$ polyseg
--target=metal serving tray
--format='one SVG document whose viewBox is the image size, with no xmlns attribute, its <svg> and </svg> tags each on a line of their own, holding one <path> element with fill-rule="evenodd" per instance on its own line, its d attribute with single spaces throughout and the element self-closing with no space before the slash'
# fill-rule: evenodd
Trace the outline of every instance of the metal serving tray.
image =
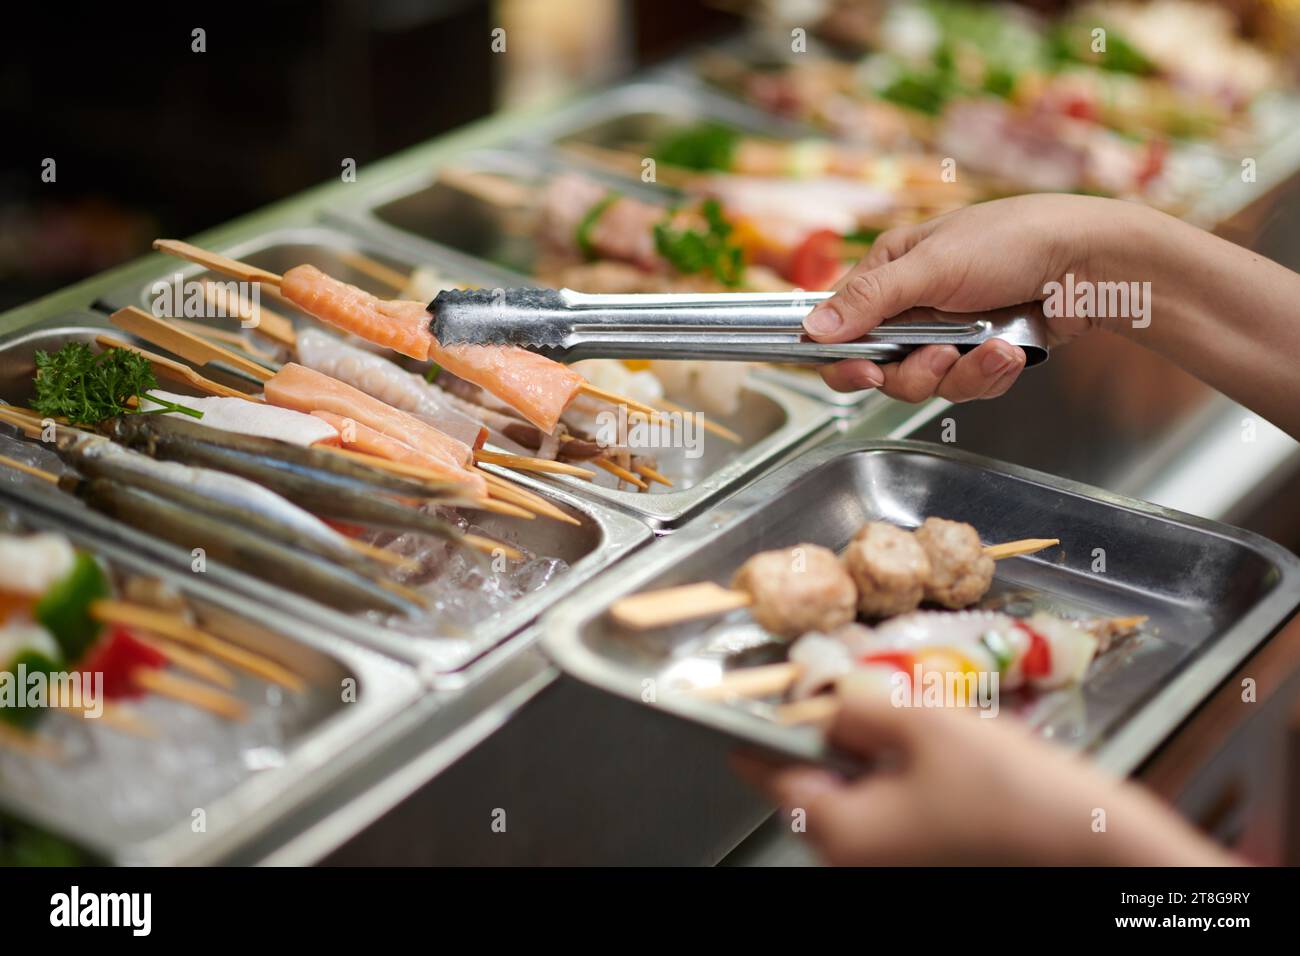
<svg viewBox="0 0 1300 956">
<path fill-rule="evenodd" d="M 544 649 L 560 667 L 579 678 L 628 699 L 643 700 L 647 686 L 655 687 L 659 709 L 781 754 L 812 760 L 831 759 L 817 730 L 779 725 L 763 714 L 765 707 L 704 702 L 679 692 L 684 686 L 710 684 L 728 667 L 780 659 L 784 649 L 738 611 L 726 618 L 636 634 L 617 627 L 604 611 L 625 594 L 704 580 L 726 583 L 742 561 L 758 551 L 810 542 L 840 550 L 865 520 L 879 519 L 913 527 L 931 514 L 967 521 L 989 542 L 1058 535 L 1064 544 L 1039 556 L 1000 561 L 991 598 L 1024 602 L 1070 616 L 1150 615 L 1144 633 L 1100 656 L 1080 686 L 1002 703 L 1047 735 L 1092 752 L 1103 765 L 1123 774 L 1135 768 L 1300 602 L 1300 558 L 1258 535 L 931 443 L 877 442 L 856 438 L 825 445 L 766 477 L 700 523 L 556 608 L 544 619 Z M 1098 549 L 1105 549 L 1106 573 L 1092 572 Z"/>
<path fill-rule="evenodd" d="M 511 472 L 512 479 L 546 497 L 582 523 L 578 527 L 543 518 L 523 521 L 489 513 L 478 515 L 475 522 L 487 534 L 537 554 L 563 559 L 570 565 L 568 571 L 467 632 L 423 636 L 387 628 L 364 617 L 351 617 L 282 590 L 266 588 L 266 598 L 280 606 L 293 606 L 328 628 L 424 668 L 426 677 L 438 686 L 461 686 L 468 678 L 466 668 L 480 661 L 564 595 L 650 539 L 653 534 L 642 522 L 544 483 Z M 89 340 L 109 326 L 106 318 L 95 313 L 76 313 L 50 319 L 25 328 L 0 343 L 0 400 L 25 404 L 30 392 L 36 350 L 54 351 L 71 339 Z M 231 585 L 246 590 L 255 582 L 238 572 L 232 574 Z M 65 495 L 66 506 L 79 515 L 90 516 L 89 510 Z M 147 538 L 155 548 L 176 554 L 176 548 Z"/>
<path fill-rule="evenodd" d="M 751 135 L 777 139 L 798 139 L 818 135 L 809 125 L 770 115 L 748 104 L 704 86 L 686 83 L 642 80 L 602 91 L 553 113 L 522 134 L 520 138 L 564 152 L 567 147 L 592 146 L 611 150 L 629 142 L 650 143 L 686 126 L 704 122 L 718 123 Z M 757 367 L 755 374 L 831 404 L 842 415 L 854 414 L 865 401 L 877 397 L 871 391 L 838 392 L 826 385 L 814 369 L 773 365 Z M 588 154 L 578 153 L 575 160 L 586 165 L 599 162 Z M 609 170 L 616 175 L 626 175 L 617 170 Z"/>
<path fill-rule="evenodd" d="M 711 435 L 702 443 L 703 455 L 690 460 L 678 449 L 665 449 L 660 458 L 661 467 L 676 481 L 675 489 L 664 493 L 638 494 L 566 477 L 554 481 L 581 495 L 592 495 L 655 524 L 670 526 L 680 523 L 772 457 L 825 425 L 831 417 L 824 410 L 798 394 L 759 380 L 745 392 L 739 412 L 719 422 L 745 436 L 741 449 Z M 279 229 L 220 251 L 274 272 L 305 262 L 381 295 L 394 296 L 398 291 L 357 268 L 347 253 L 358 253 L 408 276 L 416 261 L 473 285 L 525 285 L 530 279 L 495 273 L 481 262 L 463 263 L 453 254 L 439 248 L 400 251 L 391 239 L 360 240 L 330 227 L 314 226 Z M 103 297 L 104 306 L 115 308 L 130 304 L 149 309 L 152 285 L 179 272 L 188 280 L 205 273 L 202 267 L 180 264 L 148 281 L 133 283 Z M 276 302 L 273 307 L 296 323 L 318 325 L 286 303 Z M 894 410 L 880 407 L 888 415 Z"/>
<path fill-rule="evenodd" d="M 283 739 L 276 746 L 282 757 L 258 750 L 212 755 L 213 764 L 226 763 L 220 775 L 239 779 L 211 781 L 212 794 L 199 805 L 205 811 L 206 832 L 193 830 L 192 807 L 174 807 L 171 815 L 138 814 L 106 830 L 76 812 L 76 805 L 52 797 L 47 788 L 58 785 L 58 765 L 42 765 L 40 775 L 0 777 L 0 810 L 57 835 L 102 861 L 125 864 L 211 863 L 222 858 L 322 791 L 378 746 L 385 727 L 421 696 L 420 682 L 413 669 L 340 639 L 307 620 L 250 601 L 205 576 L 187 572 L 188 562 L 165 561 L 102 534 L 110 522 L 98 515 L 71 516 L 49 505 L 53 497 L 19 485 L 0 482 L 0 519 L 23 530 L 58 530 L 117 569 L 153 578 L 183 596 L 200 627 L 285 664 L 308 681 L 311 689 L 279 719 Z M 235 692 L 250 703 L 259 700 L 259 682 L 242 677 Z M 140 786 L 165 791 L 169 781 L 161 774 L 140 779 Z M 126 760 L 135 743 L 147 748 L 158 742 L 121 737 Z M 341 689 L 349 679 L 359 688 L 355 702 L 345 702 Z M 169 742 L 164 729 L 160 741 L 184 747 L 184 737 Z M 92 753 L 73 757 L 77 764 L 97 757 Z"/>
</svg>

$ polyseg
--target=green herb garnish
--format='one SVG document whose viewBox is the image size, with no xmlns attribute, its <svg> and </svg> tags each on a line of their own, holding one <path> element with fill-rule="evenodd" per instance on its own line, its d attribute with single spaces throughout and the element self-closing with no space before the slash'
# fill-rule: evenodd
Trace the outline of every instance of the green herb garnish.
<svg viewBox="0 0 1300 956">
<path fill-rule="evenodd" d="M 591 261 L 598 257 L 591 240 L 591 233 L 596 223 L 604 213 L 621 196 L 618 192 L 612 190 L 592 205 L 583 216 L 575 231 L 575 241 L 585 260 Z"/>
<path fill-rule="evenodd" d="M 743 250 L 730 240 L 732 226 L 723 216 L 721 207 L 717 200 L 709 199 L 701 203 L 699 209 L 707 224 L 705 231 L 688 229 L 678 230 L 671 228 L 672 213 L 653 228 L 657 252 L 678 271 L 684 274 L 704 272 L 711 274 L 726 286 L 734 286 L 740 283 L 744 270 Z"/>
<path fill-rule="evenodd" d="M 442 367 L 436 363 L 431 363 L 424 376 L 427 383 L 434 383 L 437 378 L 442 371 Z"/>
<path fill-rule="evenodd" d="M 73 424 L 92 425 L 114 416 L 137 411 L 130 406 L 131 400 L 145 397 L 161 406 L 156 412 L 177 411 L 202 419 L 201 411 L 148 395 L 158 384 L 149 361 L 137 353 L 126 349 L 109 349 L 97 354 L 84 342 L 72 341 L 52 354 L 40 350 L 35 353 L 36 377 L 32 408 L 44 416 L 66 419 Z"/>
<path fill-rule="evenodd" d="M 732 168 L 736 148 L 741 138 L 740 132 L 721 124 L 708 122 L 695 125 L 664 137 L 650 153 L 657 161 L 673 166 L 700 171 L 728 171 Z"/>
</svg>

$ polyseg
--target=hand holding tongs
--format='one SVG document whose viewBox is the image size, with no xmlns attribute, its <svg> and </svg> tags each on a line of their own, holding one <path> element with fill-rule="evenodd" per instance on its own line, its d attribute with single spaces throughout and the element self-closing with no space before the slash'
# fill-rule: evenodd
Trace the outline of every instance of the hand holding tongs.
<svg viewBox="0 0 1300 956">
<path fill-rule="evenodd" d="M 892 363 L 924 344 L 950 344 L 965 352 L 990 339 L 1001 338 L 1024 349 L 1028 367 L 1046 361 L 1050 343 L 1039 303 L 977 313 L 951 313 L 925 308 L 910 309 L 855 342 L 828 344 L 807 339 L 801 323 L 810 310 L 832 294 L 827 292 L 662 294 L 585 294 L 566 289 L 443 290 L 430 305 L 434 335 L 441 344 L 504 344 L 520 346 L 564 362 L 587 358 L 706 359 L 818 364 L 854 357 Z"/>
</svg>

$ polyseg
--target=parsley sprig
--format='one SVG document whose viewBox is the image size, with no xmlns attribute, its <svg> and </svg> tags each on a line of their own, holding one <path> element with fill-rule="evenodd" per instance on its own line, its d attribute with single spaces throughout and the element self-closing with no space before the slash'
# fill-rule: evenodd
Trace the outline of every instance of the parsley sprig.
<svg viewBox="0 0 1300 956">
<path fill-rule="evenodd" d="M 708 199 L 701 203 L 699 209 L 706 222 L 706 230 L 686 229 L 678 230 L 671 227 L 672 213 L 663 221 L 654 226 L 656 251 L 678 271 L 684 274 L 704 272 L 710 273 L 726 286 L 736 286 L 742 281 L 744 269 L 743 249 L 731 240 L 732 226 L 725 218 L 718 200 Z"/>
<path fill-rule="evenodd" d="M 121 414 L 138 412 L 129 402 L 145 397 L 161 406 L 157 412 L 177 411 L 198 418 L 204 417 L 201 411 L 149 395 L 158 384 L 149 360 L 128 349 L 109 349 L 97 354 L 84 342 L 72 341 L 53 354 L 43 351 L 35 352 L 36 378 L 32 408 L 44 416 L 66 419 L 73 424 L 92 425 Z"/>
</svg>

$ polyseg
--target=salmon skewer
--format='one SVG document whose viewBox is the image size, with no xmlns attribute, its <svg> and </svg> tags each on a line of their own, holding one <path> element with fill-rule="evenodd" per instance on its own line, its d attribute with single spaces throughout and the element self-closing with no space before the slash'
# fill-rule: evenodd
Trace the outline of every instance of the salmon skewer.
<svg viewBox="0 0 1300 956">
<path fill-rule="evenodd" d="M 582 376 L 561 364 L 520 348 L 508 346 L 441 346 L 430 332 L 430 316 L 424 304 L 411 300 L 385 300 L 333 278 L 308 264 L 289 269 L 281 279 L 280 294 L 319 320 L 420 361 L 431 360 L 452 373 L 487 390 L 519 411 L 526 419 L 549 434 L 553 432 L 564 409 L 586 383 Z"/>
</svg>

